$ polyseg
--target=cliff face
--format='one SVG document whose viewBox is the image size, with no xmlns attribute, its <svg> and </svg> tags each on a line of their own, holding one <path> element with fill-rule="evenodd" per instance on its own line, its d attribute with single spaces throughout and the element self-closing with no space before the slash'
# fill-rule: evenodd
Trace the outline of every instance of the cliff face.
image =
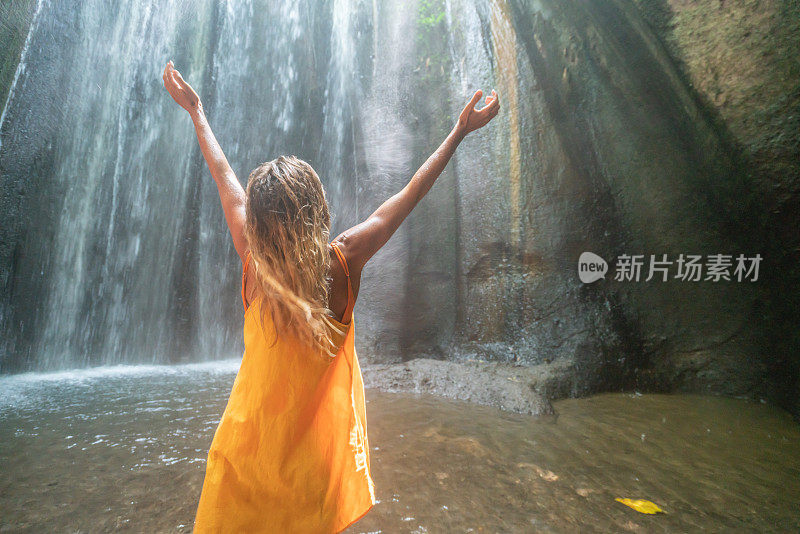
<svg viewBox="0 0 800 534">
<path fill-rule="evenodd" d="M 760 199 L 763 223 L 767 231 L 760 248 L 768 252 L 770 270 L 767 274 L 770 296 L 763 306 L 764 328 L 769 332 L 763 350 L 771 353 L 770 360 L 774 374 L 792 377 L 775 393 L 797 413 L 800 409 L 800 388 L 797 357 L 799 304 L 796 296 L 800 274 L 800 235 L 796 230 L 796 222 L 800 214 L 800 57 L 796 52 L 800 46 L 800 6 L 797 2 L 738 0 L 688 2 L 671 0 L 637 0 L 636 5 L 677 66 L 679 73 L 695 94 L 701 108 L 722 137 L 738 152 L 738 162 L 750 176 L 752 185 Z"/>
<path fill-rule="evenodd" d="M 22 0 L 0 4 L 0 46 L 0 102 L 5 103 L 14 80 L 15 75 L 30 27 L 31 22 L 35 14 L 37 4 L 36 0 Z"/>
<path fill-rule="evenodd" d="M 703 109 L 661 42 L 630 3 L 572 4 L 541 2 L 536 4 L 492 2 L 483 15 L 483 45 L 491 50 L 485 68 L 507 99 L 506 126 L 496 134 L 490 157 L 460 157 L 454 168 L 458 184 L 456 239 L 411 230 L 412 280 L 445 280 L 448 272 L 436 267 L 449 243 L 456 243 L 455 323 L 451 331 L 435 319 L 444 289 L 427 290 L 433 283 L 412 286 L 406 297 L 408 307 L 424 317 L 403 328 L 416 342 L 412 355 L 440 346 L 439 357 L 479 357 L 533 364 L 565 358 L 575 363 L 573 394 L 616 387 L 705 390 L 739 393 L 766 392 L 775 361 L 761 349 L 762 283 L 676 281 L 674 263 L 667 282 L 648 278 L 647 263 L 638 282 L 613 280 L 615 263 L 608 278 L 586 286 L 577 279 L 577 258 L 587 250 L 610 260 L 626 254 L 677 260 L 682 255 L 757 254 L 764 234 L 761 197 L 733 149 Z M 470 49 L 469 31 L 453 28 L 455 54 L 481 57 L 477 47 Z M 441 212 L 416 224 L 445 232 Z"/>
<path fill-rule="evenodd" d="M 797 195 L 800 172 L 800 88 L 800 63 L 796 51 L 800 43 L 800 7 L 797 3 L 772 0 L 736 0 L 691 2 L 658 0 L 638 0 L 637 5 L 703 104 L 714 116 L 720 127 L 728 131 L 735 142 L 742 146 L 757 168 L 756 175 L 764 187 L 777 190 L 776 200 L 782 203 Z"/>
<path fill-rule="evenodd" d="M 355 318 L 359 353 L 369 362 L 388 363 L 422 357 L 550 364 L 571 375 L 566 395 L 627 387 L 761 395 L 789 405 L 797 374 L 789 332 L 796 308 L 786 295 L 797 287 L 784 248 L 793 242 L 781 224 L 796 197 L 787 121 L 796 120 L 797 64 L 784 61 L 784 84 L 761 100 L 762 118 L 755 128 L 751 94 L 777 74 L 751 62 L 764 81 L 748 86 L 715 74 L 724 96 L 707 102 L 714 90 L 692 79 L 709 62 L 692 54 L 707 37 L 682 38 L 679 29 L 702 20 L 689 4 L 609 2 L 419 0 L 418 2 L 308 1 L 286 7 L 264 2 L 200 3 L 190 18 L 177 1 L 131 2 L 112 13 L 100 4 L 43 3 L 23 59 L 30 67 L 19 75 L 2 124 L 2 310 L 3 372 L 126 362 L 173 362 L 230 356 L 240 351 L 241 305 L 236 299 L 240 267 L 229 243 L 221 210 L 188 120 L 163 91 L 159 71 L 170 57 L 201 95 L 220 143 L 242 182 L 256 164 L 292 152 L 312 163 L 325 183 L 334 216 L 333 235 L 358 222 L 403 185 L 447 133 L 473 90 L 498 88 L 504 109 L 489 127 L 469 136 L 427 197 L 365 269 Z M 680 255 L 731 255 L 730 280 L 685 281 L 676 277 Z M 589 250 L 611 264 L 605 279 L 586 285 L 578 279 L 578 257 Z M 737 255 L 764 257 L 758 281 L 735 279 Z M 639 280 L 615 280 L 620 255 L 643 255 Z M 668 281 L 657 272 L 647 281 L 651 255 L 660 260 L 667 254 Z M 720 72 L 737 72 L 727 63 L 738 56 L 719 55 Z M 758 172 L 761 159 L 775 166 L 768 177 Z"/>
</svg>

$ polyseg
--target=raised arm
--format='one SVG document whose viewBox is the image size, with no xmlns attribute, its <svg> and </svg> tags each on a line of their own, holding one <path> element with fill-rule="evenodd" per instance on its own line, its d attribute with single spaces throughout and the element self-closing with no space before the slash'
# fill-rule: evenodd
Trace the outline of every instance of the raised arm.
<svg viewBox="0 0 800 534">
<path fill-rule="evenodd" d="M 227 223 L 238 255 L 244 262 L 247 246 L 244 232 L 245 224 L 245 192 L 229 164 L 207 121 L 200 98 L 169 61 L 165 67 L 163 74 L 164 85 L 174 100 L 188 112 L 193 121 L 201 150 L 217 187 Z"/>
<path fill-rule="evenodd" d="M 449 161 L 459 144 L 468 133 L 485 125 L 499 112 L 499 99 L 494 89 L 486 101 L 485 106 L 478 111 L 475 107 L 482 95 L 482 91 L 478 90 L 461 113 L 455 126 L 439 147 L 416 172 L 405 187 L 387 200 L 363 222 L 343 232 L 334 240 L 344 245 L 348 262 L 356 272 L 360 271 L 367 262 L 389 239 L 412 210 L 430 189 Z"/>
</svg>

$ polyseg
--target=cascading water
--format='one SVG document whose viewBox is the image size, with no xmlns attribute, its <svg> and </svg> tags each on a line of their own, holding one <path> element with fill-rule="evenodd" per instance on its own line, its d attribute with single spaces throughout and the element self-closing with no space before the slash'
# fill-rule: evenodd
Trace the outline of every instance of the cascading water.
<svg viewBox="0 0 800 534">
<path fill-rule="evenodd" d="M 201 95 L 212 128 L 242 183 L 259 163 L 290 153 L 309 161 L 324 182 L 333 214 L 332 236 L 358 222 L 401 187 L 444 138 L 473 90 L 498 88 L 504 108 L 489 128 L 467 137 L 430 193 L 365 269 L 355 313 L 359 354 L 371 362 L 393 362 L 420 356 L 451 359 L 478 358 L 534 364 L 560 359 L 575 363 L 573 393 L 629 385 L 640 378 L 694 388 L 698 380 L 719 391 L 740 392 L 764 387 L 763 369 L 738 373 L 760 359 L 758 328 L 743 328 L 757 305 L 759 287 L 730 284 L 623 284 L 608 280 L 583 286 L 574 267 L 580 252 L 592 251 L 610 259 L 619 254 L 756 253 L 742 246 L 759 242 L 751 235 L 732 237 L 726 226 L 747 216 L 738 202 L 749 184 L 732 176 L 730 150 L 710 124 L 664 50 L 630 2 L 576 3 L 510 0 L 304 0 L 299 2 L 154 0 L 116 3 L 39 0 L 1 116 L 0 288 L 1 371 L 48 370 L 117 363 L 198 361 L 240 355 L 242 310 L 239 300 L 240 266 L 229 237 L 215 187 L 198 148 L 190 120 L 162 88 L 161 71 L 169 58 Z"/>
<path fill-rule="evenodd" d="M 239 266 L 232 249 L 215 188 L 199 152 L 189 118 L 168 99 L 159 76 L 164 63 L 171 57 L 202 96 L 213 128 L 242 182 L 251 168 L 282 153 L 294 152 L 312 162 L 328 185 L 333 204 L 338 209 L 342 177 L 353 169 L 341 156 L 352 135 L 348 130 L 348 109 L 324 115 L 325 107 L 339 109 L 346 102 L 344 69 L 354 68 L 329 54 L 328 43 L 350 38 L 327 24 L 332 5 L 196 2 L 189 11 L 185 2 L 130 2 L 111 9 L 99 2 L 73 3 L 41 0 L 4 115 L 2 157 L 4 171 L 3 262 L 5 288 L 2 318 L 4 337 L 3 370 L 53 369 L 125 362 L 161 362 L 212 359 L 239 351 L 241 306 L 236 299 Z"/>
</svg>

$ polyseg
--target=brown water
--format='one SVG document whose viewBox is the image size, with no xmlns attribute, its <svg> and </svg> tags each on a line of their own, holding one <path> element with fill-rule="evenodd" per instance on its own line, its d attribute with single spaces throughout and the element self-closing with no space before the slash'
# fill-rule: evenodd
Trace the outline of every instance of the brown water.
<svg viewBox="0 0 800 534">
<path fill-rule="evenodd" d="M 800 428 L 787 414 L 771 406 L 734 399 L 694 396 L 612 394 L 555 403 L 557 417 L 534 418 L 455 401 L 367 390 L 368 427 L 373 473 L 379 503 L 347 533 L 476 532 L 730 532 L 797 532 L 800 528 Z M 46 375 L 22 375 L 0 378 L 0 532 L 190 532 L 203 478 L 207 450 L 231 388 L 238 364 L 237 360 L 220 364 L 173 367 L 122 367 Z M 615 497 L 645 498 L 658 504 L 667 514 L 645 516 L 614 501 Z"/>
</svg>

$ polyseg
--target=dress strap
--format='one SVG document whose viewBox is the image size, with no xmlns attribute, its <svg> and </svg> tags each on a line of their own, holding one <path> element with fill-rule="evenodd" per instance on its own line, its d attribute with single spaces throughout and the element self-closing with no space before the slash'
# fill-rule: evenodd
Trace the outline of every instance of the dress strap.
<svg viewBox="0 0 800 534">
<path fill-rule="evenodd" d="M 347 305 L 343 314 L 342 321 L 346 321 L 352 312 L 354 305 L 354 298 L 347 263 L 343 253 L 342 253 L 337 244 L 332 242 L 331 244 L 344 271 L 347 279 L 347 286 L 348 298 Z"/>
<path fill-rule="evenodd" d="M 246 258 L 244 263 L 242 275 L 242 299 L 245 310 L 246 311 L 249 306 L 247 302 L 245 293 L 246 275 L 247 269 L 251 258 L 251 254 L 249 249 L 246 254 Z"/>
</svg>

